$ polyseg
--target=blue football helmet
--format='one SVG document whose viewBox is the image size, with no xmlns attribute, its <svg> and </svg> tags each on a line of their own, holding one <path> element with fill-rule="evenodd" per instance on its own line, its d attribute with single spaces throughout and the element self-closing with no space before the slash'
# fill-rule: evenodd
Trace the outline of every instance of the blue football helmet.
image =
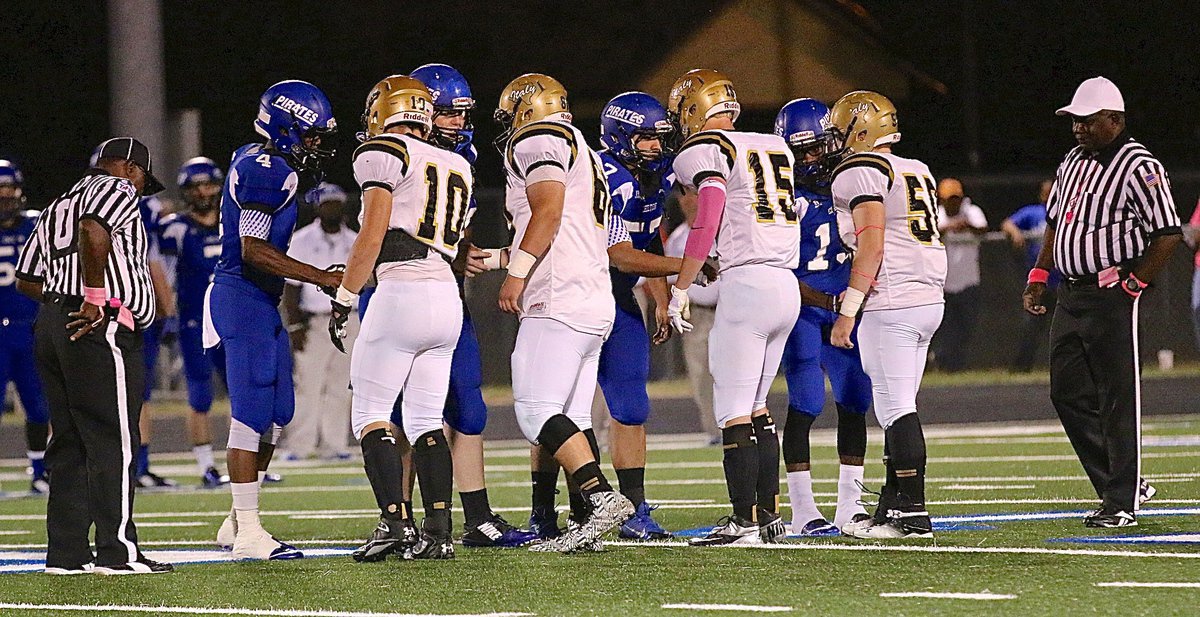
<svg viewBox="0 0 1200 617">
<path fill-rule="evenodd" d="M 0 197 L 0 219 L 8 219 L 16 215 L 26 203 L 26 199 L 23 193 L 23 175 L 18 165 L 10 160 L 0 160 L 0 187 L 12 187 L 11 195 Z"/>
<path fill-rule="evenodd" d="M 669 162 L 665 148 L 673 128 L 667 117 L 667 111 L 660 102 L 651 95 L 640 92 L 626 92 L 615 97 L 606 104 L 601 113 L 601 133 L 600 140 L 606 150 L 625 165 L 657 173 L 666 168 Z M 634 137 L 646 137 L 659 139 L 664 151 L 656 155 L 650 155 L 638 149 L 634 143 Z"/>
<path fill-rule="evenodd" d="M 834 139 L 829 118 L 829 108 L 819 101 L 809 98 L 800 98 L 791 101 L 784 105 L 777 115 L 774 126 L 774 133 L 784 138 L 795 155 L 796 161 L 795 174 L 798 179 L 809 182 L 826 182 L 830 166 L 829 156 L 834 148 Z M 803 164 L 803 154 L 814 148 L 820 148 L 820 159 L 813 163 Z"/>
<path fill-rule="evenodd" d="M 224 178 L 224 172 L 213 160 L 206 157 L 195 157 L 185 162 L 180 168 L 177 177 L 177 184 L 180 189 L 186 203 L 195 210 L 206 211 L 219 206 L 220 196 L 220 190 L 209 189 L 205 195 L 199 190 L 189 190 L 198 185 L 205 183 L 210 183 L 219 186 L 223 184 Z"/>
<path fill-rule="evenodd" d="M 445 64 L 430 63 L 413 70 L 410 76 L 422 82 L 429 90 L 433 98 L 434 120 L 441 114 L 463 114 L 465 122 L 464 127 L 460 129 L 438 127 L 435 122 L 432 128 L 431 141 L 440 147 L 462 154 L 471 147 L 474 129 L 470 114 L 476 105 L 469 84 L 463 75 L 453 68 Z"/>
<path fill-rule="evenodd" d="M 310 83 L 298 80 L 286 80 L 273 85 L 264 92 L 260 99 L 258 114 L 254 122 L 255 131 L 269 142 L 274 149 L 289 158 L 298 171 L 319 172 L 322 164 L 332 158 L 335 152 L 330 143 L 337 127 L 329 100 L 321 90 Z M 305 145 L 305 138 L 319 137 L 325 147 Z"/>
</svg>

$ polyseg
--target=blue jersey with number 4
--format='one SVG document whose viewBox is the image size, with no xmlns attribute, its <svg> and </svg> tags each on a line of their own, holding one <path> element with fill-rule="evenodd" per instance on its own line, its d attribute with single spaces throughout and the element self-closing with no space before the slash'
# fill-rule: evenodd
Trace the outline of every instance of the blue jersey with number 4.
<svg viewBox="0 0 1200 617">
<path fill-rule="evenodd" d="M 831 195 L 814 192 L 798 184 L 795 189 L 796 210 L 803 213 L 801 221 L 800 265 L 794 272 L 801 281 L 822 292 L 834 295 L 841 293 L 848 285 L 851 267 L 851 254 L 842 242 Z"/>
<path fill-rule="evenodd" d="M 299 176 L 284 157 L 266 149 L 265 145 L 257 143 L 244 146 L 235 151 L 223 189 L 221 205 L 221 232 L 222 252 L 214 273 L 214 282 L 233 286 L 278 304 L 285 283 L 283 277 L 267 273 L 243 262 L 241 247 L 242 230 L 241 225 L 243 210 L 252 210 L 266 215 L 268 222 L 266 228 L 258 231 L 266 235 L 264 239 L 284 254 L 288 250 L 298 215 L 297 199 Z"/>
</svg>

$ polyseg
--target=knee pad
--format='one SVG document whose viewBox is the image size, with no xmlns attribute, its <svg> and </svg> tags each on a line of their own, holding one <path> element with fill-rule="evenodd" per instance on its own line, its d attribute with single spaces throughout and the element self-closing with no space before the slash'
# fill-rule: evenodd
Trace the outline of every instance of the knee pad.
<svg viewBox="0 0 1200 617">
<path fill-rule="evenodd" d="M 747 448 L 757 448 L 754 436 L 753 424 L 739 424 L 726 428 L 722 428 L 722 439 L 724 449 Z"/>
<path fill-rule="evenodd" d="M 277 445 L 281 437 L 283 430 L 283 426 L 272 424 L 268 432 L 263 434 L 260 441 L 265 444 L 273 446 Z"/>
<path fill-rule="evenodd" d="M 235 449 L 258 453 L 262 439 L 262 435 L 249 426 L 237 419 L 232 419 L 228 439 L 227 448 Z"/>
<path fill-rule="evenodd" d="M 865 457 L 867 443 L 866 424 L 865 415 L 838 404 L 837 449 L 839 455 L 855 457 Z"/>
<path fill-rule="evenodd" d="M 535 443 L 539 444 L 552 456 L 571 438 L 581 430 L 564 414 L 558 413 L 549 418 L 543 423 Z"/>
<path fill-rule="evenodd" d="M 546 423 L 551 419 L 557 416 L 567 417 L 562 411 L 561 406 L 550 403 L 522 403 L 516 407 L 516 417 L 523 434 L 530 443 L 535 444 L 540 443 L 540 436 Z M 572 426 L 579 430 L 578 425 L 572 421 Z"/>
<path fill-rule="evenodd" d="M 886 436 L 889 443 L 890 457 L 893 469 L 914 469 L 923 470 L 926 463 L 926 446 L 921 425 L 918 417 L 915 413 L 905 415 L 895 420 L 886 431 Z"/>
<path fill-rule="evenodd" d="M 906 416 L 916 414 L 916 408 L 901 408 L 899 409 L 886 409 L 884 410 L 876 409 L 875 413 L 878 422 L 885 431 L 889 429 L 898 420 Z"/>
<path fill-rule="evenodd" d="M 639 426 L 644 425 L 648 418 L 650 411 L 650 403 L 644 384 L 638 384 L 634 387 L 624 388 L 622 393 L 610 397 L 605 395 L 611 417 L 620 424 L 628 426 Z"/>
<path fill-rule="evenodd" d="M 431 430 L 416 436 L 416 438 L 410 441 L 415 452 L 423 452 L 431 449 L 444 448 L 448 450 L 449 444 L 444 432 L 439 428 L 435 430 Z"/>
<path fill-rule="evenodd" d="M 786 465 L 809 463 L 811 459 L 810 443 L 809 438 L 811 426 L 817 417 L 794 408 L 789 409 L 782 442 L 782 451 Z"/>
</svg>

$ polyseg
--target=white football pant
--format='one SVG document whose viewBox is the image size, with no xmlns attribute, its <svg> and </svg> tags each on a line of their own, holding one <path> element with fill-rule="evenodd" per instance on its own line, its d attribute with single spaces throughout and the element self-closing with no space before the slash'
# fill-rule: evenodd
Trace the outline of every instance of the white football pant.
<svg viewBox="0 0 1200 617">
<path fill-rule="evenodd" d="M 511 361 L 515 413 L 522 432 L 530 443 L 536 443 L 544 423 L 556 414 L 565 413 L 581 431 L 592 428 L 591 409 L 596 390 L 599 359 L 604 337 L 577 331 L 557 320 L 546 318 L 524 318 L 520 324 Z"/>
<path fill-rule="evenodd" d="M 863 368 L 872 381 L 874 409 L 877 420 L 886 431 L 899 417 L 916 412 L 916 397 L 924 372 L 930 342 L 942 320 L 944 304 L 932 304 L 910 308 L 869 311 L 863 313 L 858 331 L 858 343 Z"/>
</svg>

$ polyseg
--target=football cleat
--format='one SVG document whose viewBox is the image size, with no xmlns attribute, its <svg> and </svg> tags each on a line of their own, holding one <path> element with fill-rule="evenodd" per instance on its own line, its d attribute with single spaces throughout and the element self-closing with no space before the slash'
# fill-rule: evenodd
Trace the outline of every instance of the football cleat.
<svg viewBox="0 0 1200 617">
<path fill-rule="evenodd" d="M 1153 485 L 1149 484 L 1146 480 L 1142 479 L 1139 484 L 1138 503 L 1139 506 L 1151 500 L 1156 495 L 1157 490 Z"/>
<path fill-rule="evenodd" d="M 933 539 L 932 523 L 923 505 L 914 505 L 903 509 L 891 509 L 887 511 L 885 521 L 856 529 L 853 534 L 854 538 L 882 540 L 913 538 L 928 539 Z"/>
<path fill-rule="evenodd" d="M 538 508 L 532 511 L 529 521 L 529 528 L 532 533 L 536 534 L 539 539 L 546 540 L 556 538 L 562 535 L 563 531 L 558 525 L 558 514 L 554 509 L 547 510 Z"/>
<path fill-rule="evenodd" d="M 452 537 L 449 533 L 442 535 L 435 536 L 426 531 L 422 531 L 416 543 L 404 551 L 402 558 L 408 560 L 454 559 L 455 553 Z"/>
<path fill-rule="evenodd" d="M 43 572 L 49 575 L 67 576 L 92 573 L 94 570 L 94 563 L 89 562 L 78 566 L 46 566 Z"/>
<path fill-rule="evenodd" d="M 853 537 L 858 530 L 868 527 L 874 524 L 874 518 L 869 514 L 863 512 L 854 515 L 847 523 L 840 528 L 841 534 L 848 537 Z"/>
<path fill-rule="evenodd" d="M 216 541 L 218 546 L 223 550 L 229 551 L 233 549 L 233 545 L 237 534 L 237 522 L 235 514 L 232 510 L 223 521 L 218 531 Z"/>
<path fill-rule="evenodd" d="M 388 555 L 400 550 L 405 550 L 417 542 L 417 534 L 412 524 L 404 518 L 390 519 L 381 516 L 375 528 L 365 544 L 356 549 L 351 555 L 355 562 L 376 562 L 384 560 Z"/>
<path fill-rule="evenodd" d="M 644 502 L 637 507 L 633 516 L 620 526 L 619 537 L 623 539 L 638 540 L 665 540 L 670 539 L 674 536 L 667 531 L 653 519 L 651 513 L 655 508 Z"/>
<path fill-rule="evenodd" d="M 106 566 L 96 565 L 90 570 L 94 573 L 104 575 L 124 575 L 169 573 L 174 571 L 173 565 L 167 563 L 159 562 L 150 559 L 143 555 L 139 554 L 137 561 L 121 564 Z"/>
<path fill-rule="evenodd" d="M 689 546 L 713 546 L 743 544 L 762 544 L 759 525 L 755 522 L 744 519 L 735 515 L 730 515 L 719 520 L 717 525 L 705 536 L 689 540 Z"/>
<path fill-rule="evenodd" d="M 608 491 L 594 494 L 588 498 L 592 506 L 592 512 L 582 524 L 569 527 L 566 533 L 560 537 L 532 546 L 529 550 L 537 552 L 553 552 L 568 553 L 603 550 L 603 544 L 598 541 L 604 534 L 628 520 L 636 512 L 632 502 L 616 491 Z"/>
<path fill-rule="evenodd" d="M 510 524 L 502 517 L 492 512 L 487 520 L 477 525 L 465 528 L 461 541 L 464 547 L 477 547 L 514 548 L 526 545 L 539 539 L 538 533 L 520 529 Z"/>
<path fill-rule="evenodd" d="M 760 508 L 758 513 L 760 536 L 764 543 L 777 543 L 782 541 L 786 538 L 787 532 L 784 521 L 778 513 L 770 512 Z"/>
<path fill-rule="evenodd" d="M 209 489 L 213 489 L 221 487 L 229 482 L 229 477 L 226 475 L 221 475 L 216 468 L 209 467 L 201 477 L 201 484 L 203 488 Z"/>
<path fill-rule="evenodd" d="M 178 488 L 177 482 L 160 476 L 148 471 L 136 479 L 138 487 L 148 489 L 163 489 Z"/>
<path fill-rule="evenodd" d="M 794 534 L 804 537 L 814 537 L 835 536 L 840 533 L 837 527 L 833 524 L 822 518 L 818 518 L 810 521 L 799 527 L 799 529 L 793 529 Z M 861 516 L 869 520 L 870 516 L 864 513 L 855 516 Z"/>
<path fill-rule="evenodd" d="M 31 478 L 30 491 L 33 494 L 43 495 L 48 494 L 50 488 L 48 478 L 45 474 Z"/>
<path fill-rule="evenodd" d="M 1136 518 L 1133 514 L 1125 511 L 1109 512 L 1101 510 L 1088 516 L 1085 520 L 1085 526 L 1095 528 L 1112 528 L 1133 527 L 1138 525 Z"/>
<path fill-rule="evenodd" d="M 232 547 L 234 559 L 239 560 L 284 560 L 299 559 L 303 557 L 303 553 L 295 547 L 276 539 L 260 527 L 256 529 L 242 529 L 238 531 Z"/>
<path fill-rule="evenodd" d="M 265 473 L 262 482 L 265 483 L 277 483 L 285 481 L 283 477 L 280 473 Z"/>
</svg>

